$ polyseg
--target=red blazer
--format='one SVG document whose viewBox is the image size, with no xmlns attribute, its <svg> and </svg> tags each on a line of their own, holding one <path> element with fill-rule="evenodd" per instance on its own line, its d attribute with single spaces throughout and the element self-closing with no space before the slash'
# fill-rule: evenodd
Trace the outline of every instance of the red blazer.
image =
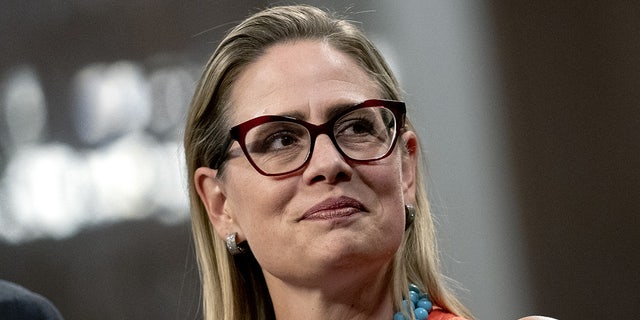
<svg viewBox="0 0 640 320">
<path fill-rule="evenodd" d="M 433 307 L 432 313 L 431 311 L 428 316 L 428 320 L 466 320 L 465 318 L 454 315 L 455 314 L 448 313 L 437 307 Z"/>
</svg>

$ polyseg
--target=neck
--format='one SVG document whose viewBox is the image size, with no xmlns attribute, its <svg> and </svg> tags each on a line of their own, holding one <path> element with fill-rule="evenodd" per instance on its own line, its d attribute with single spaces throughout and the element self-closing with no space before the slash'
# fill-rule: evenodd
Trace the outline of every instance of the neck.
<svg viewBox="0 0 640 320">
<path fill-rule="evenodd" d="M 389 265 L 377 270 L 367 270 L 363 268 L 354 272 L 348 272 L 334 271 L 329 280 L 325 277 L 317 277 L 320 281 L 298 285 L 289 281 L 285 281 L 265 272 L 265 278 L 274 307 L 277 320 L 306 319 L 312 320 L 341 319 L 364 319 L 369 320 L 376 319 L 387 320 L 393 317 L 393 300 L 392 273 Z"/>
</svg>

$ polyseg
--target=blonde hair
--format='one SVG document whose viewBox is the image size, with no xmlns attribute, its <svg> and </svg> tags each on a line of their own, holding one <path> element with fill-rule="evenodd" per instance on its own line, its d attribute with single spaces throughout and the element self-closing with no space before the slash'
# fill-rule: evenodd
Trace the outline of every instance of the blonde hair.
<svg viewBox="0 0 640 320">
<path fill-rule="evenodd" d="M 400 100 L 401 96 L 398 83 L 385 61 L 374 46 L 359 29 L 346 20 L 335 18 L 326 12 L 310 6 L 282 6 L 264 10 L 250 17 L 231 30 L 218 46 L 206 66 L 191 103 L 185 130 L 184 144 L 188 172 L 193 234 L 202 285 L 203 312 L 206 319 L 238 320 L 243 319 L 275 319 L 274 311 L 260 266 L 250 251 L 233 257 L 227 252 L 224 241 L 218 237 L 208 219 L 207 213 L 195 190 L 194 173 L 197 168 L 205 166 L 217 169 L 220 177 L 224 176 L 224 159 L 231 140 L 228 136 L 229 95 L 234 81 L 247 65 L 259 58 L 271 46 L 278 43 L 307 39 L 324 41 L 353 58 L 376 81 L 385 99 Z M 397 307 L 407 294 L 408 282 L 414 283 L 428 292 L 433 303 L 453 313 L 471 318 L 470 314 L 449 290 L 440 271 L 438 253 L 435 240 L 435 231 L 422 175 L 422 158 L 419 157 L 416 198 L 416 217 L 414 223 L 405 233 L 403 241 L 394 259 L 393 276 L 394 299 Z M 409 122 L 407 130 L 414 130 Z"/>
</svg>

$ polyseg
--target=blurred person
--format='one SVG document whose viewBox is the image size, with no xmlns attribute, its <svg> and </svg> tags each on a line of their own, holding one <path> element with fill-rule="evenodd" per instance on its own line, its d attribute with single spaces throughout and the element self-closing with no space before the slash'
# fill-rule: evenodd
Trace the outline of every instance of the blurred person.
<svg viewBox="0 0 640 320">
<path fill-rule="evenodd" d="M 184 143 L 188 169 L 193 233 L 200 271 L 205 319 L 473 319 L 472 315 L 450 290 L 440 270 L 434 227 L 421 171 L 422 161 L 419 139 L 407 115 L 398 83 L 381 54 L 354 24 L 311 6 L 283 6 L 267 9 L 248 18 L 229 32 L 216 49 L 206 66 L 191 104 L 186 125 Z"/>
<path fill-rule="evenodd" d="M 46 298 L 23 287 L 11 282 L 0 280 L 0 319 L 5 320 L 63 320 L 62 316 L 55 306 Z"/>
</svg>

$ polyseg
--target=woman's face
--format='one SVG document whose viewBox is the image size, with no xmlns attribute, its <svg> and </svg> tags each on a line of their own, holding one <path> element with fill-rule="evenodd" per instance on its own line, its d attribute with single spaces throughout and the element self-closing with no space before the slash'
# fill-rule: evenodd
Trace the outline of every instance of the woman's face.
<svg viewBox="0 0 640 320">
<path fill-rule="evenodd" d="M 255 170 L 241 152 L 237 141 L 231 146 L 231 153 L 239 155 L 228 159 L 223 178 L 216 178 L 214 169 L 201 168 L 196 171 L 196 184 L 213 224 L 221 238 L 232 232 L 237 232 L 239 241 L 246 240 L 265 273 L 265 277 L 308 284 L 312 279 L 326 279 L 325 275 L 349 269 L 388 264 L 399 246 L 404 232 L 404 203 L 414 203 L 414 182 L 416 162 L 416 138 L 412 132 L 405 132 L 397 144 L 407 143 L 411 148 L 408 154 L 399 147 L 387 158 L 366 163 L 353 163 L 343 158 L 326 135 L 318 135 L 311 159 L 306 166 L 292 174 L 271 177 L 262 175 Z M 277 45 L 268 49 L 263 56 L 243 70 L 231 91 L 232 125 L 238 124 L 262 115 L 292 115 L 314 124 L 325 123 L 336 108 L 357 104 L 368 99 L 382 98 L 380 90 L 365 71 L 346 55 L 323 42 L 307 40 Z"/>
</svg>

